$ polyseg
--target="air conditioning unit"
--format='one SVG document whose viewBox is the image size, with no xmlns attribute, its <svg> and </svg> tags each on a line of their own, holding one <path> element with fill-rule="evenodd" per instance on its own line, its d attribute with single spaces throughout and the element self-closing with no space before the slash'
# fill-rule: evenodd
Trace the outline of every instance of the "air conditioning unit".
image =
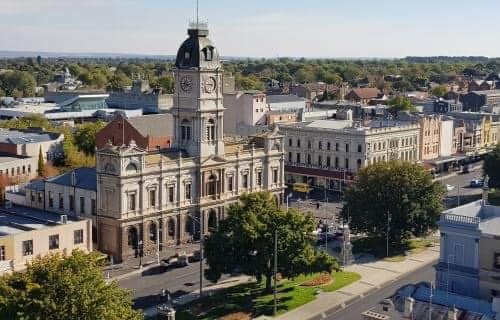
<svg viewBox="0 0 500 320">
<path fill-rule="evenodd" d="M 62 224 L 66 224 L 68 220 L 68 219 L 67 215 L 61 215 L 60 220 L 60 221 Z"/>
</svg>

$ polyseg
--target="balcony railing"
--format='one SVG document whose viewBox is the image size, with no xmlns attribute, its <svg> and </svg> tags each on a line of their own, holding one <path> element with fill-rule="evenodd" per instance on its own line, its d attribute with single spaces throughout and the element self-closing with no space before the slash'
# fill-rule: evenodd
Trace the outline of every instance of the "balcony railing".
<svg viewBox="0 0 500 320">
<path fill-rule="evenodd" d="M 445 223 L 452 224 L 467 226 L 472 227 L 479 227 L 481 220 L 479 217 L 475 217 L 465 216 L 453 214 L 446 214 L 441 217 L 441 221 Z"/>
</svg>

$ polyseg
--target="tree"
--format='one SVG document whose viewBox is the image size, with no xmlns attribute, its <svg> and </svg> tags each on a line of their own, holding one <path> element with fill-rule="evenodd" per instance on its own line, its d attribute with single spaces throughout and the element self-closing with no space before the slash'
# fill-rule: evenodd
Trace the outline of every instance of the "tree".
<svg viewBox="0 0 500 320">
<path fill-rule="evenodd" d="M 41 146 L 40 145 L 38 159 L 38 163 L 37 167 L 38 175 L 43 177 L 44 175 L 45 177 L 45 167 L 43 155 Z"/>
<path fill-rule="evenodd" d="M 131 320 L 142 319 L 140 312 L 133 310 L 129 293 L 120 287 L 116 282 L 106 283 L 103 277 L 97 253 L 86 254 L 80 251 L 74 251 L 69 257 L 57 254 L 35 259 L 27 267 L 26 272 L 18 273 L 18 272 L 0 277 L 0 319 L 23 319 L 28 320 L 43 319 L 48 320 L 71 319 L 91 320 L 96 319 L 117 320 L 126 319 Z"/>
<path fill-rule="evenodd" d="M 393 161 L 389 162 L 381 162 L 364 167 L 358 172 L 356 183 L 346 191 L 346 198 L 347 204 L 342 211 L 343 219 L 350 219 L 350 226 L 354 233 L 363 233 L 373 238 L 381 240 L 386 237 L 388 214 L 390 217 L 390 238 L 393 243 L 399 244 L 413 235 L 418 236 L 427 233 L 430 229 L 434 228 L 443 208 L 442 201 L 445 191 L 442 185 L 438 181 L 433 181 L 431 176 L 421 165 L 402 161 Z"/>
<path fill-rule="evenodd" d="M 410 111 L 414 109 L 414 107 L 409 99 L 405 97 L 399 95 L 389 100 L 388 105 L 391 106 L 390 110 L 393 115 L 397 116 L 397 113 L 401 111 Z"/>
<path fill-rule="evenodd" d="M 245 76 L 240 74 L 236 74 L 235 79 L 236 88 L 240 90 L 262 90 L 264 89 L 264 85 L 256 76 L 252 75 Z"/>
<path fill-rule="evenodd" d="M 489 187 L 500 188 L 500 144 L 495 147 L 495 148 L 492 152 L 488 154 L 485 158 L 483 166 L 483 171 L 485 175 L 488 175 L 489 179 Z"/>
<path fill-rule="evenodd" d="M 439 85 L 435 87 L 434 87 L 431 92 L 435 97 L 440 98 L 444 96 L 448 91 L 447 87 L 443 85 Z"/>
<path fill-rule="evenodd" d="M 108 83 L 107 88 L 108 91 L 123 91 L 124 88 L 131 85 L 132 81 L 131 80 L 127 75 L 120 71 L 117 71 L 111 78 Z"/>
<path fill-rule="evenodd" d="M 0 83 L 3 89 L 7 95 L 14 95 L 14 94 L 26 97 L 33 96 L 35 95 L 36 80 L 32 74 L 28 72 L 24 71 L 19 71 L 15 70 L 17 71 L 8 72 L 0 75 Z"/>
<path fill-rule="evenodd" d="M 39 54 L 36 59 L 37 59 L 37 64 L 40 65 L 41 65 L 42 59 L 42 58 Z"/>
<path fill-rule="evenodd" d="M 95 137 L 97 133 L 105 126 L 105 123 L 101 121 L 98 121 L 93 123 L 91 122 L 83 124 L 78 127 L 74 133 L 74 142 L 78 149 L 88 155 L 94 155 L 95 151 Z"/>
<path fill-rule="evenodd" d="M 303 273 L 324 271 L 329 272 L 338 268 L 336 261 L 331 257 L 325 254 L 315 252 L 311 246 L 312 238 L 312 232 L 315 226 L 313 218 L 309 215 L 305 215 L 293 210 L 285 211 L 277 207 L 273 197 L 270 193 L 261 192 L 242 195 L 239 203 L 230 206 L 227 218 L 219 223 L 218 229 L 208 236 L 205 241 L 206 258 L 209 268 L 206 272 L 207 278 L 213 281 L 217 281 L 223 273 L 229 273 L 239 268 L 243 273 L 256 277 L 259 282 L 266 277 L 266 289 L 270 291 L 273 272 L 274 234 L 276 229 L 278 236 L 278 270 L 284 277 L 292 277 Z"/>
</svg>

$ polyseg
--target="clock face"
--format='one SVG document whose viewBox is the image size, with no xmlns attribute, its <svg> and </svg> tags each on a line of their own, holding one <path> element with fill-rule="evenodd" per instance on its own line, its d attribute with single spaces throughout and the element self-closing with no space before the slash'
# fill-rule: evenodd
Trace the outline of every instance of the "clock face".
<svg viewBox="0 0 500 320">
<path fill-rule="evenodd" d="M 185 92 L 189 92 L 192 90 L 193 86 L 193 81 L 191 77 L 189 76 L 185 76 L 181 78 L 180 85 L 181 89 Z"/>
<path fill-rule="evenodd" d="M 211 93 L 215 91 L 216 87 L 216 79 L 212 77 L 205 79 L 205 90 L 207 93 Z"/>
</svg>

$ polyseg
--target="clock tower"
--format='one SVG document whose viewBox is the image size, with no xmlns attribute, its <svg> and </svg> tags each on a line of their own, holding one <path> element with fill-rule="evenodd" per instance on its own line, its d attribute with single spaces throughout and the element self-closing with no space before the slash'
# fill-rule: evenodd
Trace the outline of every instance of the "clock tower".
<svg viewBox="0 0 500 320">
<path fill-rule="evenodd" d="M 180 149 L 186 150 L 191 157 L 199 157 L 201 161 L 205 158 L 212 156 L 224 157 L 223 124 L 222 69 L 219 55 L 214 45 L 208 37 L 208 27 L 206 23 L 191 23 L 188 29 L 188 37 L 179 48 L 176 59 L 174 71 L 175 81 L 175 91 L 172 111 L 175 125 L 175 145 Z"/>
</svg>

